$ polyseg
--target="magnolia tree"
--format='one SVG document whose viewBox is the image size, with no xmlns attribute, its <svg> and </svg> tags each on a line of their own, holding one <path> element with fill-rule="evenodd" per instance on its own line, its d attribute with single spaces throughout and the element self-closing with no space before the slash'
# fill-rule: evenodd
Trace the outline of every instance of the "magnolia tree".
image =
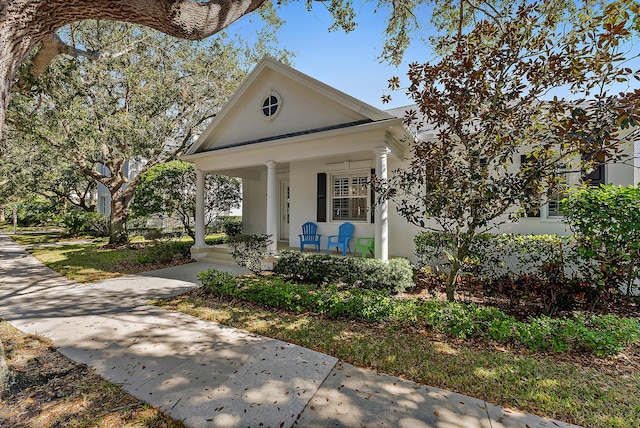
<svg viewBox="0 0 640 428">
<path fill-rule="evenodd" d="M 180 161 L 173 161 L 152 167 L 140 177 L 140 181 L 136 189 L 131 207 L 132 214 L 143 217 L 159 214 L 174 216 L 178 218 L 191 238 L 195 241 L 195 232 L 193 228 L 192 220 L 196 214 L 196 172 L 193 165 Z M 241 197 L 241 184 L 239 179 L 229 177 L 209 174 L 205 176 L 205 216 L 211 222 L 216 216 L 233 208 L 238 208 Z"/>
<path fill-rule="evenodd" d="M 576 165 L 575 161 L 583 158 L 601 162 L 620 161 L 623 157 L 621 145 L 634 137 L 623 138 L 621 128 L 634 127 L 639 118 L 640 90 L 614 94 L 609 91 L 610 84 L 634 78 L 632 70 L 624 67 L 625 59 L 620 52 L 626 39 L 631 38 L 629 13 L 611 4 L 598 14 L 587 17 L 567 33 L 562 32 L 560 22 L 547 14 L 542 5 L 525 3 L 509 15 L 509 19 L 480 21 L 468 34 L 446 37 L 440 40 L 437 51 L 447 52 L 439 61 L 411 65 L 408 74 L 411 83 L 408 92 L 418 106 L 418 111 L 408 111 L 404 122 L 419 131 L 426 126 L 434 127 L 434 138 L 413 144 L 409 166 L 394 172 L 387 183 L 378 183 L 380 193 L 396 202 L 398 212 L 414 225 L 447 233 L 450 244 L 446 251 L 450 261 L 446 290 L 448 299 L 453 301 L 458 275 L 470 258 L 470 250 L 478 235 L 518 216 L 517 207 L 533 209 L 544 196 L 563 187 L 563 177 L 555 171 L 573 162 L 575 167 L 588 169 L 590 165 Z M 547 100 L 553 90 L 563 88 L 570 95 Z M 521 154 L 528 160 L 519 164 Z M 398 80 L 390 80 L 393 89 Z"/>
</svg>

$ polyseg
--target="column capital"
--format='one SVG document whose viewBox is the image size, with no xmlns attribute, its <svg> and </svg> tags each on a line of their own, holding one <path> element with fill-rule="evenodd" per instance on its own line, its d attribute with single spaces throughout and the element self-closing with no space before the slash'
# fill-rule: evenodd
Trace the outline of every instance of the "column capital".
<svg viewBox="0 0 640 428">
<path fill-rule="evenodd" d="M 377 155 L 385 155 L 390 153 L 392 151 L 386 146 L 381 146 L 373 149 L 373 152 Z"/>
<path fill-rule="evenodd" d="M 268 167 L 266 168 L 275 168 L 277 164 L 276 163 L 276 162 L 272 160 L 268 160 L 263 163 Z"/>
</svg>

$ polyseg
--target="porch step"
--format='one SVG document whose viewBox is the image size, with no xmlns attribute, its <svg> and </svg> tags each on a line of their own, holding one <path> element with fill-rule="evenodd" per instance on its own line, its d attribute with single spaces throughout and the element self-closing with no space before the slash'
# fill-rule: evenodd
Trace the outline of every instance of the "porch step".
<svg viewBox="0 0 640 428">
<path fill-rule="evenodd" d="M 218 245 L 214 246 L 206 247 L 205 254 L 199 257 L 198 261 L 203 262 L 234 266 L 237 265 L 231 255 L 230 250 L 226 245 Z"/>
</svg>

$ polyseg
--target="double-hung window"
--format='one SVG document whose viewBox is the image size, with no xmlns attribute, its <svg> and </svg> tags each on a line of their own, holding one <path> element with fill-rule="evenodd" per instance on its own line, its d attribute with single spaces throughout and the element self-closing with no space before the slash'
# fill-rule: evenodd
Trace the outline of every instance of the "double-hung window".
<svg viewBox="0 0 640 428">
<path fill-rule="evenodd" d="M 359 221 L 366 222 L 368 218 L 369 194 L 369 185 L 368 187 L 369 176 L 367 172 L 357 172 L 359 173 L 337 174 L 331 176 L 331 207 L 332 211 L 331 218 L 332 221 Z"/>
<path fill-rule="evenodd" d="M 567 195 L 566 190 L 568 187 L 572 187 L 576 185 L 576 173 L 568 168 L 568 166 L 563 164 L 558 167 L 555 172 L 556 175 L 563 177 L 563 179 L 560 183 L 562 187 L 554 194 L 550 196 L 547 202 L 547 213 L 546 217 L 551 219 L 556 218 L 562 218 L 564 215 L 562 211 L 562 206 L 561 202 Z"/>
</svg>

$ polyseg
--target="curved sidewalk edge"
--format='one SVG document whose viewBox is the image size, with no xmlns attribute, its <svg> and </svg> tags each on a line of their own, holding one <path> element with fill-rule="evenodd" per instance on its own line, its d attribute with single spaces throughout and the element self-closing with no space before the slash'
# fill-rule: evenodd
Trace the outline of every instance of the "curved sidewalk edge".
<svg viewBox="0 0 640 428">
<path fill-rule="evenodd" d="M 75 361 L 87 364 L 108 380 L 121 384 L 133 395 L 166 412 L 189 427 L 324 427 L 328 426 L 461 427 L 570 427 L 561 422 L 512 411 L 469 397 L 338 362 L 336 358 L 301 347 L 179 313 L 145 305 L 146 299 L 181 293 L 196 286 L 195 274 L 214 265 L 196 263 L 89 284 L 80 284 L 64 278 L 43 265 L 7 237 L 0 234 L 0 316 L 22 331 L 49 337 L 62 353 Z M 227 266 L 215 266 L 224 269 L 234 269 Z"/>
</svg>

